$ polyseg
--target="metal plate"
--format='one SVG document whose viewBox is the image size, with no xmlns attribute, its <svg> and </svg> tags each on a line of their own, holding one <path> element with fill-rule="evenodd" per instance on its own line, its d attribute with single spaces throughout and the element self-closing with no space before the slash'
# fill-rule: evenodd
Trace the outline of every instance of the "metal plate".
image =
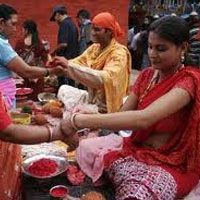
<svg viewBox="0 0 200 200">
<path fill-rule="evenodd" d="M 56 100 L 57 98 L 56 99 L 56 94 L 48 92 L 44 92 L 39 94 L 38 95 L 38 100 L 43 104 L 47 103 L 51 100 Z"/>
<path fill-rule="evenodd" d="M 22 166 L 22 170 L 26 175 L 36 178 L 44 179 L 47 178 L 51 178 L 56 176 L 64 172 L 68 169 L 69 164 L 66 158 L 52 155 L 39 154 L 41 155 L 37 155 L 27 159 L 23 161 Z M 42 158 L 49 159 L 56 161 L 56 162 L 58 166 L 58 168 L 55 173 L 50 174 L 52 175 L 46 176 L 39 176 L 31 174 L 28 170 L 29 166 L 35 162 L 41 159 L 44 159 Z"/>
</svg>

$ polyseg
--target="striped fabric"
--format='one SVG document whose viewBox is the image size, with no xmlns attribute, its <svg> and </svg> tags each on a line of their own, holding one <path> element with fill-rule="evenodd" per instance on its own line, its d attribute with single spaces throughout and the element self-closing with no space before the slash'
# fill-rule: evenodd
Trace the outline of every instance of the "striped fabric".
<svg viewBox="0 0 200 200">
<path fill-rule="evenodd" d="M 1 80 L 0 81 L 0 89 L 3 95 L 5 103 L 6 103 L 9 109 L 12 108 L 14 109 L 16 106 L 15 101 L 16 87 L 15 82 L 13 78 L 7 78 L 9 79 Z"/>
<path fill-rule="evenodd" d="M 198 67 L 200 63 L 200 41 L 197 39 L 196 38 L 197 32 L 198 34 L 199 28 L 197 27 L 190 30 L 190 39 L 189 41 L 190 47 L 188 55 L 189 59 L 188 61 L 189 63 L 187 64 Z"/>
</svg>

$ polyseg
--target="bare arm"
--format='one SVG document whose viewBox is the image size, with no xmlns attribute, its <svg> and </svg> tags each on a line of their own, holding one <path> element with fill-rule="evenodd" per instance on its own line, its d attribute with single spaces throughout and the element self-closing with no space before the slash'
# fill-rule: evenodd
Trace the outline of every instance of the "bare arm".
<svg viewBox="0 0 200 200">
<path fill-rule="evenodd" d="M 47 127 L 43 126 L 30 126 L 10 124 L 9 126 L 2 131 L 1 131 L 0 135 L 0 139 L 4 141 L 21 144 L 35 144 L 37 143 L 48 142 L 49 136 L 49 131 Z M 54 128 L 53 131 L 53 140 L 59 140 L 63 139 L 62 133 L 60 132 L 58 128 Z"/>
<path fill-rule="evenodd" d="M 50 134 L 48 128 L 44 126 L 30 126 L 10 124 L 7 128 L 0 132 L 0 138 L 1 140 L 19 144 L 35 144 L 45 142 L 50 142 L 49 140 Z M 69 145 L 70 150 L 75 150 L 73 149 L 77 148 L 79 139 L 77 134 L 70 135 L 66 135 L 61 131 L 60 126 L 59 126 L 52 128 L 52 140 L 50 141 L 61 140 L 64 142 Z"/>
<path fill-rule="evenodd" d="M 67 76 L 90 88 L 98 89 L 103 88 L 104 84 L 103 85 L 103 80 L 101 76 L 101 72 L 98 70 L 96 70 L 81 66 L 69 65 L 69 66 L 66 71 Z"/>
<path fill-rule="evenodd" d="M 134 94 L 130 94 L 127 99 L 123 105 L 120 110 L 122 112 L 126 111 L 135 110 L 137 108 L 138 100 L 137 96 Z"/>
<path fill-rule="evenodd" d="M 96 89 L 100 89 L 104 87 L 104 76 L 108 77 L 108 79 L 114 81 L 112 82 L 117 82 L 115 78 L 119 76 L 119 73 L 121 76 L 125 75 L 121 73 L 125 70 L 122 70 L 126 67 L 127 61 L 127 52 L 124 50 L 120 50 L 120 52 L 117 48 L 115 52 L 114 50 L 111 55 L 108 56 L 105 61 L 105 65 L 104 65 L 102 70 L 97 70 L 87 67 L 87 57 L 86 55 L 90 52 L 92 48 L 88 48 L 82 55 L 68 62 L 64 57 L 56 57 L 54 60 L 55 63 L 64 67 L 67 76 L 81 83 L 90 88 Z"/>
<path fill-rule="evenodd" d="M 59 65 L 65 68 L 65 74 L 70 78 L 81 83 L 86 86 L 89 87 L 98 89 L 103 87 L 103 80 L 101 76 L 101 71 L 88 68 L 88 67 L 73 63 L 67 60 L 66 58 L 57 56 L 57 57 L 54 58 L 53 63 L 55 63 L 55 65 Z M 83 60 L 85 59 L 84 52 L 82 55 L 75 59 L 80 60 L 78 59 Z"/>
<path fill-rule="evenodd" d="M 185 106 L 190 102 L 191 98 L 189 94 L 186 90 L 179 88 L 175 88 L 163 96 L 158 99 L 143 110 L 133 111 L 127 111 L 118 113 L 110 114 L 86 115 L 80 114 L 75 117 L 75 124 L 80 128 L 101 128 L 113 130 L 135 130 L 144 129 L 150 126 L 176 112 Z"/>
<path fill-rule="evenodd" d="M 32 67 L 27 64 L 23 61 L 23 59 L 18 56 L 17 56 L 8 64 L 8 68 L 13 71 L 19 75 L 24 78 L 40 78 L 45 76 L 48 75 L 48 73 L 46 68 L 38 67 Z M 63 73 L 62 67 L 55 67 L 57 68 L 49 69 L 47 70 L 49 70 L 49 74 L 55 74 Z"/>
</svg>

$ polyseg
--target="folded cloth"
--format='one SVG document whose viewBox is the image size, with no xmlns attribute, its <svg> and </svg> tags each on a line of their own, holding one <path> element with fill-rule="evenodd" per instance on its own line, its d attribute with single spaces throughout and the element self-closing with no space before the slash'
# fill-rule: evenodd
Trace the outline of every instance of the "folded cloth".
<svg viewBox="0 0 200 200">
<path fill-rule="evenodd" d="M 81 104 L 83 104 L 89 101 L 86 100 L 88 99 L 88 95 L 87 91 L 78 89 L 71 86 L 66 85 L 62 85 L 59 89 L 58 92 L 58 96 L 57 94 L 58 99 L 64 103 L 65 107 L 65 109 L 69 111 L 73 109 L 76 105 Z"/>
<path fill-rule="evenodd" d="M 104 167 L 104 163 L 103 158 L 104 160 L 104 155 L 111 151 L 116 151 L 121 150 L 123 145 L 123 141 L 122 137 L 112 133 L 110 135 L 101 137 L 90 138 L 80 141 L 79 146 L 76 151 L 76 156 L 77 162 L 84 173 L 93 180 L 93 182 L 97 181 L 101 176 L 103 172 Z"/>
</svg>

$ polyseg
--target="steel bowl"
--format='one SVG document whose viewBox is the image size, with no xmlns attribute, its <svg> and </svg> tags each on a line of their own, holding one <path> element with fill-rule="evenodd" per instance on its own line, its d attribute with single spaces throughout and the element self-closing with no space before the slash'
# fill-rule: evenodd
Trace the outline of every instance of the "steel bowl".
<svg viewBox="0 0 200 200">
<path fill-rule="evenodd" d="M 55 185 L 57 186 L 53 186 L 49 191 L 49 193 L 52 198 L 53 199 L 57 200 L 61 200 L 68 196 L 69 191 L 67 187 L 63 185 Z M 53 191 L 57 189 L 61 189 L 60 188 L 65 190 L 66 192 L 66 194 L 62 196 L 55 196 L 53 195 Z"/>
<path fill-rule="evenodd" d="M 56 99 L 56 95 L 57 94 L 48 92 L 45 92 L 38 94 L 38 100 L 43 104 L 47 103 L 51 100 L 56 100 L 57 98 Z"/>
<path fill-rule="evenodd" d="M 52 155 L 39 154 L 41 155 L 38 155 L 28 158 L 27 159 L 23 161 L 22 166 L 22 171 L 27 175 L 36 178 L 42 179 L 51 178 L 56 176 L 64 172 L 68 169 L 69 164 L 67 159 L 66 158 Z M 45 158 L 46 159 L 50 159 L 57 162 L 58 167 L 56 171 L 50 175 L 46 176 L 41 176 L 35 175 L 29 172 L 29 167 L 35 162 Z"/>
</svg>

